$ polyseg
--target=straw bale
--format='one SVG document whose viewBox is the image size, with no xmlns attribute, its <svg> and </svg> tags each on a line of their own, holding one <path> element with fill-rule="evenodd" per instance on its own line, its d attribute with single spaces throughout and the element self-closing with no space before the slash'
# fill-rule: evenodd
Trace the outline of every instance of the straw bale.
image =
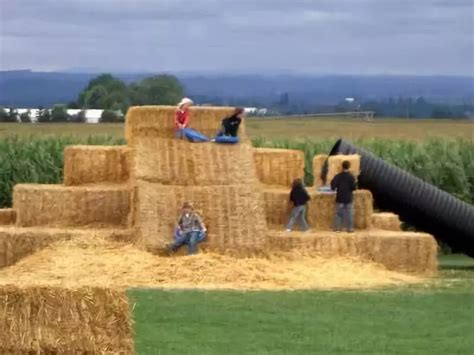
<svg viewBox="0 0 474 355">
<path fill-rule="evenodd" d="M 174 123 L 176 107 L 172 106 L 141 106 L 139 107 L 132 107 L 128 110 L 126 122 L 126 130 L 125 134 L 129 146 L 133 147 L 141 139 L 146 137 L 161 138 L 173 138 L 175 134 L 174 129 Z M 198 131 L 207 136 L 214 136 L 221 125 L 221 120 L 233 112 L 234 108 L 228 107 L 192 107 L 190 114 L 190 127 Z M 245 124 L 241 124 L 239 133 L 244 139 L 245 135 Z"/>
<path fill-rule="evenodd" d="M 178 288 L 266 290 L 356 288 L 363 288 L 395 285 L 426 281 L 421 276 L 407 275 L 388 270 L 380 264 L 364 261 L 357 257 L 337 256 L 327 258 L 305 249 L 288 252 L 275 252 L 245 258 L 209 253 L 201 253 L 188 257 L 159 257 L 146 252 L 132 245 L 114 243 L 96 238 L 83 238 L 54 243 L 41 251 L 24 259 L 12 267 L 0 271 L 0 285 L 12 283 L 27 286 L 58 286 L 76 288 L 82 285 L 97 287 L 153 287 Z"/>
<path fill-rule="evenodd" d="M 211 250 L 219 250 L 223 251 L 234 250 L 248 250 L 261 248 L 266 240 L 266 227 L 263 197 L 257 186 L 251 185 L 201 186 L 184 187 L 180 186 L 170 186 L 138 181 L 134 191 L 134 221 L 138 237 L 142 240 L 146 247 L 151 250 L 162 248 L 171 241 L 183 201 L 192 201 L 196 210 L 201 213 L 208 229 L 208 245 Z"/>
<path fill-rule="evenodd" d="M 257 184 L 257 180 L 253 155 L 253 149 L 250 144 L 245 142 L 237 145 L 220 145 L 212 143 L 190 143 L 186 141 L 175 139 L 155 139 L 151 137 L 141 138 L 135 145 L 134 178 L 152 182 L 156 182 L 168 185 L 197 185 L 206 186 L 232 184 Z"/>
<path fill-rule="evenodd" d="M 67 289 L 59 287 L 20 287 L 9 285 L 0 288 L 0 347 L 0 353 L 65 353 L 69 354 L 84 353 L 133 353 L 133 335 L 129 311 L 129 305 L 124 291 L 94 287 L 83 287 L 76 289 Z"/>
<path fill-rule="evenodd" d="M 321 230 L 331 230 L 335 212 L 336 207 L 335 200 L 335 194 L 326 194 L 312 191 L 310 192 L 311 200 L 308 204 L 307 221 L 312 229 Z M 290 189 L 281 189 L 272 188 L 264 190 L 264 195 L 266 210 L 266 217 L 268 225 L 283 227 L 288 221 L 289 215 L 292 207 L 289 200 Z M 372 203 L 372 194 L 367 190 L 356 190 L 354 193 L 354 226 L 358 229 L 366 229 L 370 228 L 373 208 Z M 294 228 L 299 228 L 296 224 Z"/>
<path fill-rule="evenodd" d="M 304 152 L 297 150 L 258 148 L 254 149 L 255 164 L 257 169 L 257 175 L 261 183 L 271 185 L 291 186 L 292 181 L 296 178 L 304 178 Z"/>
<path fill-rule="evenodd" d="M 15 186 L 13 196 L 13 204 L 17 212 L 17 225 L 22 227 L 37 226 L 61 226 L 65 227 L 84 226 L 104 227 L 117 225 L 126 226 L 129 212 L 130 200 L 130 191 L 126 185 L 103 185 L 72 187 L 57 185 L 37 185 L 23 184 Z"/>
<path fill-rule="evenodd" d="M 89 146 L 79 145 L 66 147 L 64 154 L 64 185 L 69 186 L 98 183 L 123 183 L 129 180 L 129 161 L 130 149 L 125 146 L 121 147 L 107 146 Z"/>
<path fill-rule="evenodd" d="M 338 173 L 342 172 L 342 162 L 346 160 L 350 162 L 351 165 L 349 171 L 357 178 L 360 174 L 360 157 L 357 153 L 353 155 L 336 155 L 328 157 L 328 172 L 326 181 L 328 185 L 332 180 Z"/>
<path fill-rule="evenodd" d="M 375 262 L 384 265 L 387 269 L 403 272 L 426 273 L 435 273 L 437 269 L 437 245 L 435 239 L 430 235 L 423 233 L 367 230 L 357 232 L 352 234 L 346 233 L 323 232 L 309 233 L 293 232 L 295 233 L 275 232 L 270 234 L 269 249 L 276 251 L 283 251 L 300 250 L 327 257 L 334 257 L 343 256 L 360 258 L 365 261 Z"/>
<path fill-rule="evenodd" d="M 401 223 L 399 218 L 398 215 L 391 213 L 373 213 L 372 216 L 372 228 L 375 229 L 387 230 L 396 231 L 400 231 L 401 229 Z"/>
<path fill-rule="evenodd" d="M 12 209 L 0 209 L 0 225 L 10 225 L 15 224 L 16 220 L 16 210 Z"/>
<path fill-rule="evenodd" d="M 313 159 L 313 170 L 314 182 L 314 186 L 316 189 L 325 185 L 321 177 L 322 169 L 328 157 L 328 155 L 324 154 L 318 154 L 320 155 L 316 155 Z"/>
</svg>

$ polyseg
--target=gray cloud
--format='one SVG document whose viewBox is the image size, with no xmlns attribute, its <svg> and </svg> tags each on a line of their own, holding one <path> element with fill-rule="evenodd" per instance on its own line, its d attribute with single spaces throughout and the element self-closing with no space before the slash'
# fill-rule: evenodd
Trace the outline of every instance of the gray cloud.
<svg viewBox="0 0 474 355">
<path fill-rule="evenodd" d="M 273 71 L 280 69 L 319 73 L 350 73 L 373 74 L 377 73 L 410 74 L 474 74 L 474 6 L 471 0 L 319 0 L 199 0 L 0 0 L 0 69 L 31 68 L 38 70 L 59 70 L 74 67 L 92 67 L 101 70 L 121 71 L 204 70 L 228 71 L 239 70 Z"/>
</svg>

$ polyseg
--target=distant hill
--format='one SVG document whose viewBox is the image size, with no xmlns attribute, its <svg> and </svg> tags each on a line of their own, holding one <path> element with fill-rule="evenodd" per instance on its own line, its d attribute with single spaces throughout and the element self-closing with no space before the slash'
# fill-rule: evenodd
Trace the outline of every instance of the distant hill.
<svg viewBox="0 0 474 355">
<path fill-rule="evenodd" d="M 189 95 L 205 98 L 237 98 L 264 104 L 277 102 L 282 94 L 287 93 L 293 102 L 308 102 L 321 105 L 338 103 L 345 97 L 355 97 L 361 100 L 382 99 L 390 97 L 423 97 L 430 101 L 456 104 L 469 102 L 474 103 L 474 77 L 422 76 L 366 76 L 330 75 L 326 76 L 302 75 L 255 75 L 193 74 L 177 74 Z M 67 103 L 74 100 L 91 79 L 99 74 L 88 73 L 36 72 L 25 70 L 21 71 L 0 71 L 0 106 L 26 107 L 49 106 L 58 103 Z M 153 74 L 117 74 L 115 75 L 128 83 Z"/>
</svg>

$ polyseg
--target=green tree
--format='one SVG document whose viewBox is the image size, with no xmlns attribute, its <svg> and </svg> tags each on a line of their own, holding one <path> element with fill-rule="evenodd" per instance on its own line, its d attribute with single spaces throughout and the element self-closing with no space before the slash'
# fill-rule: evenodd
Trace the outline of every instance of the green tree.
<svg viewBox="0 0 474 355">
<path fill-rule="evenodd" d="M 46 123 L 51 122 L 51 115 L 49 110 L 42 107 L 39 107 L 37 115 L 37 122 L 42 123 Z"/>
<path fill-rule="evenodd" d="M 20 121 L 23 123 L 30 123 L 32 122 L 31 117 L 31 112 L 30 110 L 26 110 L 28 111 L 23 113 L 20 115 Z"/>
<path fill-rule="evenodd" d="M 86 123 L 87 121 L 86 112 L 83 110 L 82 110 L 76 114 L 72 116 L 71 115 L 70 121 L 74 123 Z"/>
<path fill-rule="evenodd" d="M 3 108 L 0 108 L 0 122 L 10 122 L 10 116 L 8 112 Z"/>
<path fill-rule="evenodd" d="M 164 105 L 175 105 L 184 95 L 184 90 L 178 79 L 174 76 L 170 75 L 160 75 L 152 77 L 144 79 L 138 83 L 131 85 L 130 89 L 131 95 L 131 103 L 134 105 L 155 105 L 159 104 Z"/>
<path fill-rule="evenodd" d="M 104 87 L 100 85 L 94 87 L 88 91 L 86 92 L 85 99 L 85 103 L 84 107 L 92 109 L 103 109 L 105 104 L 105 101 L 109 95 L 105 87 Z"/>
<path fill-rule="evenodd" d="M 104 110 L 101 115 L 100 119 L 99 120 L 100 123 L 110 123 L 117 122 L 119 121 L 119 117 L 117 113 L 113 111 L 109 110 Z"/>
<path fill-rule="evenodd" d="M 120 97 L 119 103 L 127 104 L 128 94 L 128 89 L 125 83 L 109 74 L 102 74 L 90 81 L 88 85 L 79 95 L 76 106 L 99 109 L 110 109 L 112 104 L 117 101 L 117 97 Z"/>
<path fill-rule="evenodd" d="M 67 109 L 65 105 L 55 105 L 52 110 L 51 113 L 51 121 L 56 122 L 68 122 L 70 118 L 70 117 L 67 112 Z"/>
</svg>

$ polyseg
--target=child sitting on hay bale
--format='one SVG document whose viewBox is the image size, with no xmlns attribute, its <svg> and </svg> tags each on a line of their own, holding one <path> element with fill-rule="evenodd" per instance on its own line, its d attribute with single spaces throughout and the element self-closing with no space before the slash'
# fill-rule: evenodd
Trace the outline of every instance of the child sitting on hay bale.
<svg viewBox="0 0 474 355">
<path fill-rule="evenodd" d="M 238 134 L 239 127 L 245 114 L 244 108 L 235 108 L 232 115 L 223 119 L 221 124 L 221 128 L 214 139 L 212 139 L 213 142 L 222 143 L 236 143 L 239 141 Z"/>
<path fill-rule="evenodd" d="M 175 123 L 176 137 L 183 139 L 184 135 L 183 129 L 187 128 L 189 124 L 189 108 L 193 105 L 193 101 L 188 98 L 184 98 L 177 104 L 177 109 L 175 115 Z"/>
<path fill-rule="evenodd" d="M 331 182 L 331 189 L 337 191 L 336 198 L 336 213 L 334 219 L 334 231 L 339 232 L 341 231 L 341 224 L 346 224 L 347 231 L 350 233 L 354 232 L 353 227 L 353 191 L 356 190 L 356 181 L 353 175 L 349 172 L 350 166 L 350 162 L 346 160 L 342 162 L 343 171 L 335 176 Z"/>
<path fill-rule="evenodd" d="M 306 221 L 306 205 L 311 198 L 305 188 L 301 179 L 295 179 L 292 185 L 292 189 L 290 193 L 290 201 L 294 206 L 291 212 L 289 221 L 286 227 L 286 232 L 291 232 L 293 226 L 296 221 L 299 220 L 301 231 L 308 231 L 309 227 Z"/>
<path fill-rule="evenodd" d="M 177 234 L 175 237 L 175 242 L 169 246 L 170 251 L 175 252 L 183 245 L 188 244 L 188 255 L 197 254 L 197 244 L 204 239 L 206 232 L 206 228 L 201 217 L 194 209 L 191 203 L 185 202 L 182 208 L 182 213 L 178 221 L 177 230 Z"/>
</svg>

